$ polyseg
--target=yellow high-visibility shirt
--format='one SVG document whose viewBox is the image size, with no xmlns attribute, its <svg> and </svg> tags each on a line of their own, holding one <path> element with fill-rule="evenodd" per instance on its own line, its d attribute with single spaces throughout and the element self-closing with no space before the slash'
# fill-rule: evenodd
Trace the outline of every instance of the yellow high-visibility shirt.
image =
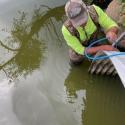
<svg viewBox="0 0 125 125">
<path fill-rule="evenodd" d="M 72 35 L 64 25 L 62 27 L 62 31 L 64 38 L 66 41 L 68 45 L 69 46 L 76 52 L 79 54 L 83 55 L 85 48 L 81 43 L 77 37 Z M 115 26 L 118 27 L 118 25 L 109 17 L 107 15 L 101 8 L 95 5 L 93 5 L 98 15 L 98 21 L 100 25 L 104 30 L 105 31 L 106 31 Z M 89 40 L 89 39 L 91 36 L 97 29 L 96 25 L 95 25 L 90 16 L 89 16 L 88 20 L 84 28 L 80 27 L 78 27 L 76 28 L 79 33 L 80 37 L 80 40 L 83 41 Z M 87 37 L 86 35 L 87 33 Z"/>
</svg>

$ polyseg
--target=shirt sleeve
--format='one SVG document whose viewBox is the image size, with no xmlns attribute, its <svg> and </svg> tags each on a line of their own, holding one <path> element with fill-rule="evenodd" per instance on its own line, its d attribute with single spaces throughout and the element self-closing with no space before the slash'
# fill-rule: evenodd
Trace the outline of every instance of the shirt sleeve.
<svg viewBox="0 0 125 125">
<path fill-rule="evenodd" d="M 117 23 L 110 18 L 101 8 L 95 5 L 93 5 L 97 12 L 99 17 L 99 23 L 104 30 L 106 31 L 113 27 L 118 27 Z"/>
<path fill-rule="evenodd" d="M 69 46 L 76 52 L 79 54 L 83 55 L 85 47 L 83 47 L 83 46 L 80 42 L 75 36 L 71 35 L 71 34 L 65 26 L 63 25 L 62 29 L 62 33 L 64 37 L 64 38 L 66 41 L 66 42 L 68 45 Z"/>
</svg>

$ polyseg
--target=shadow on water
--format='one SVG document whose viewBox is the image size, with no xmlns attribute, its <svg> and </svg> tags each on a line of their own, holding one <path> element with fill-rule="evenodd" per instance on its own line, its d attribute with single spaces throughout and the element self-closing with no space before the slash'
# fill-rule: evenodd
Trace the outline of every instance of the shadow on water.
<svg viewBox="0 0 125 125">
<path fill-rule="evenodd" d="M 28 75 L 28 74 L 33 72 L 34 70 L 39 68 L 41 64 L 41 62 L 44 62 L 45 56 L 46 47 L 47 47 L 45 42 L 47 41 L 45 37 L 45 32 L 50 32 L 50 36 L 52 31 L 51 32 L 50 26 L 53 27 L 55 35 L 54 34 L 54 38 L 55 36 L 60 40 L 59 34 L 53 21 L 52 22 L 52 18 L 56 19 L 56 21 L 62 21 L 63 16 L 60 15 L 64 15 L 63 9 L 63 6 L 57 7 L 52 9 L 47 6 L 41 4 L 39 8 L 35 8 L 32 16 L 29 22 L 28 18 L 28 14 L 25 12 L 18 12 L 19 16 L 18 18 L 14 18 L 13 21 L 13 26 L 11 32 L 11 39 L 14 39 L 6 41 L 9 43 L 5 43 L 8 45 L 4 45 L 1 41 L 2 48 L 3 47 L 9 51 L 16 53 L 13 58 L 12 58 L 0 66 L 0 68 L 4 71 L 7 76 L 13 79 L 15 79 L 19 76 L 23 75 L 24 76 Z M 14 49 L 11 47 L 13 47 L 15 43 L 17 44 L 19 48 Z M 45 28 L 49 31 L 44 31 L 44 33 L 43 34 L 42 28 L 45 29 Z M 54 14 L 57 13 L 56 15 Z"/>
<path fill-rule="evenodd" d="M 68 76 L 65 81 L 66 90 L 67 94 L 67 100 L 69 104 L 73 105 L 76 112 L 79 108 L 79 119 L 83 125 L 100 125 L 98 124 L 105 125 L 116 125 L 121 124 L 119 125 L 124 125 L 125 121 L 124 117 L 125 113 L 125 105 L 124 107 L 125 101 L 125 92 L 121 82 L 120 82 L 119 78 L 113 78 L 101 76 L 90 75 L 86 74 L 87 70 L 87 65 L 85 62 L 83 67 L 83 65 L 79 67 L 73 67 L 70 72 Z M 79 98 L 81 98 L 82 101 L 81 102 Z"/>
</svg>

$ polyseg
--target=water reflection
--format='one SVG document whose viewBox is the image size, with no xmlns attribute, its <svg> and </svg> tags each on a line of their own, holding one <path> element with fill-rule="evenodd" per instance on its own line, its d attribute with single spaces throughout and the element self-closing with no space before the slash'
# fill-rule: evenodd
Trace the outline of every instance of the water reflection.
<svg viewBox="0 0 125 125">
<path fill-rule="evenodd" d="M 59 7 L 52 9 L 46 6 L 42 5 L 38 8 L 35 8 L 31 19 L 31 16 L 29 21 L 28 14 L 25 12 L 20 12 L 19 10 L 19 16 L 18 18 L 14 18 L 13 23 L 13 27 L 11 31 L 11 39 L 14 39 L 12 40 L 8 40 L 7 45 L 5 45 L 1 42 L 1 45 L 6 49 L 13 52 L 17 51 L 15 56 L 3 64 L 1 67 L 7 75 L 8 76 L 14 79 L 18 77 L 19 76 L 23 75 L 25 76 L 30 73 L 34 70 L 40 67 L 41 62 L 43 62 L 45 56 L 44 55 L 46 47 L 45 44 L 46 39 L 42 33 L 44 31 L 41 31 L 42 27 L 47 27 L 45 28 L 49 29 L 49 32 L 53 32 L 49 28 L 50 25 L 53 26 L 54 32 L 56 34 L 57 38 L 61 38 L 58 35 L 57 30 L 56 30 L 52 20 L 51 18 L 53 17 L 58 21 L 62 19 L 62 16 L 60 16 L 60 14 L 62 15 L 63 11 L 62 11 L 61 7 Z M 15 41 L 17 45 L 18 43 L 19 49 L 12 49 L 13 45 L 14 47 Z M 55 16 L 55 12 L 58 12 L 58 15 Z M 9 43 L 9 46 L 6 46 L 8 45 Z"/>
<path fill-rule="evenodd" d="M 47 125 L 70 125 L 77 124 L 76 120 L 70 109 L 72 109 L 62 101 L 64 82 L 64 78 L 68 69 L 67 63 L 68 64 L 66 59 L 65 61 L 65 56 L 62 54 L 65 54 L 65 48 L 62 47 L 62 37 L 59 37 L 61 32 L 59 27 L 61 27 L 64 13 L 62 7 L 53 8 L 45 7 L 43 12 L 43 5 L 39 8 L 34 10 L 34 14 L 32 15 L 32 19 L 27 22 L 27 14 L 23 12 L 19 12 L 19 18 L 14 19 L 14 24 L 12 32 L 13 39 L 15 38 L 16 43 L 20 46 L 18 51 L 16 51 L 16 55 L 9 61 L 4 66 L 6 73 L 15 78 L 19 77 L 21 74 L 24 75 L 30 73 L 32 73 L 28 78 L 27 79 L 23 78 L 18 81 L 18 86 L 12 91 L 10 91 L 12 94 L 11 102 L 6 104 L 12 104 L 12 110 L 8 110 L 2 118 L 9 118 L 8 114 L 11 114 L 11 116 L 15 116 L 17 120 L 22 125 L 42 125 L 40 124 Z M 35 70 L 38 66 L 39 70 L 33 73 L 32 72 L 34 70 Z M 39 68 L 42 62 L 45 62 L 44 65 Z M 14 46 L 9 45 L 10 48 Z M 32 55 L 34 51 L 35 55 Z M 42 46 L 44 51 L 42 51 Z M 54 13 L 58 13 L 57 15 Z"/>
<path fill-rule="evenodd" d="M 74 112 L 76 112 L 78 116 L 80 124 L 87 125 L 100 125 L 98 124 L 105 125 L 118 125 L 119 123 L 123 125 L 124 125 L 125 121 L 124 117 L 125 113 L 125 105 L 124 107 L 125 101 L 125 92 L 121 82 L 120 83 L 119 78 L 114 78 L 94 76 L 89 75 L 84 72 L 87 72 L 87 65 L 85 62 L 83 67 L 83 65 L 79 67 L 73 67 L 70 72 L 66 80 L 65 81 L 66 90 L 67 94 L 67 100 L 70 105 L 74 107 Z"/>
<path fill-rule="evenodd" d="M 39 31 L 38 33 L 43 40 L 45 41 L 47 49 L 45 54 L 47 54 L 47 59 L 41 71 L 36 73 L 32 74 L 32 77 L 23 81 L 19 81 L 23 84 L 19 84 L 17 89 L 14 91 L 13 96 L 13 108 L 14 112 L 19 120 L 20 120 L 22 124 L 29 125 L 42 125 L 40 124 L 47 125 L 73 125 L 73 124 L 77 125 L 76 118 L 75 120 L 74 116 L 71 111 L 71 108 L 62 101 L 64 82 L 64 77 L 66 76 L 68 68 L 67 63 L 68 64 L 66 59 L 65 61 L 65 56 L 62 54 L 65 54 L 65 48 L 62 47 L 62 39 L 60 30 L 61 31 L 59 27 L 61 27 L 63 18 L 63 14 L 64 14 L 62 5 L 61 7 L 51 8 L 44 6 L 47 10 L 43 12 L 37 23 L 34 23 L 36 27 L 31 26 L 33 30 L 30 34 L 30 35 Z"/>
</svg>

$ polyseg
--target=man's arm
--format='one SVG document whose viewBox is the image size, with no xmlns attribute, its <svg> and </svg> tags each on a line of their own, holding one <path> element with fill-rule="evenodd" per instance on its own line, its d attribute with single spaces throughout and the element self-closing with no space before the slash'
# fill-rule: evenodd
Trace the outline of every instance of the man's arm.
<svg viewBox="0 0 125 125">
<path fill-rule="evenodd" d="M 81 55 L 84 55 L 85 53 L 85 48 L 76 37 L 71 35 L 69 31 L 67 30 L 65 26 L 62 27 L 62 31 L 65 41 L 66 39 L 66 42 L 68 45 L 69 46 L 77 53 Z M 93 55 L 97 53 L 98 51 L 102 50 L 111 51 L 115 51 L 116 49 L 110 45 L 100 45 L 102 46 L 92 47 L 86 50 L 86 53 L 89 54 Z"/>
<path fill-rule="evenodd" d="M 71 35 L 71 34 L 65 26 L 62 27 L 62 32 L 65 40 L 69 47 L 70 47 L 77 53 L 81 55 L 83 55 L 85 48 L 75 36 Z"/>
<path fill-rule="evenodd" d="M 117 27 L 118 27 L 117 23 L 108 16 L 101 8 L 95 5 L 93 5 L 96 10 L 96 11 L 98 15 L 98 19 L 99 23 L 106 33 L 110 28 Z"/>
<path fill-rule="evenodd" d="M 116 40 L 117 36 L 118 30 L 119 29 L 117 23 L 108 16 L 102 9 L 97 6 L 94 5 L 95 8 L 98 14 L 99 18 L 98 21 L 99 19 L 99 23 L 104 30 L 104 31 L 106 35 L 106 36 L 111 43 Z"/>
<path fill-rule="evenodd" d="M 119 51 L 111 45 L 99 45 L 101 46 L 92 47 L 87 49 L 86 52 L 87 54 L 94 55 L 99 51 L 103 51 L 101 50 L 106 51 Z"/>
</svg>

